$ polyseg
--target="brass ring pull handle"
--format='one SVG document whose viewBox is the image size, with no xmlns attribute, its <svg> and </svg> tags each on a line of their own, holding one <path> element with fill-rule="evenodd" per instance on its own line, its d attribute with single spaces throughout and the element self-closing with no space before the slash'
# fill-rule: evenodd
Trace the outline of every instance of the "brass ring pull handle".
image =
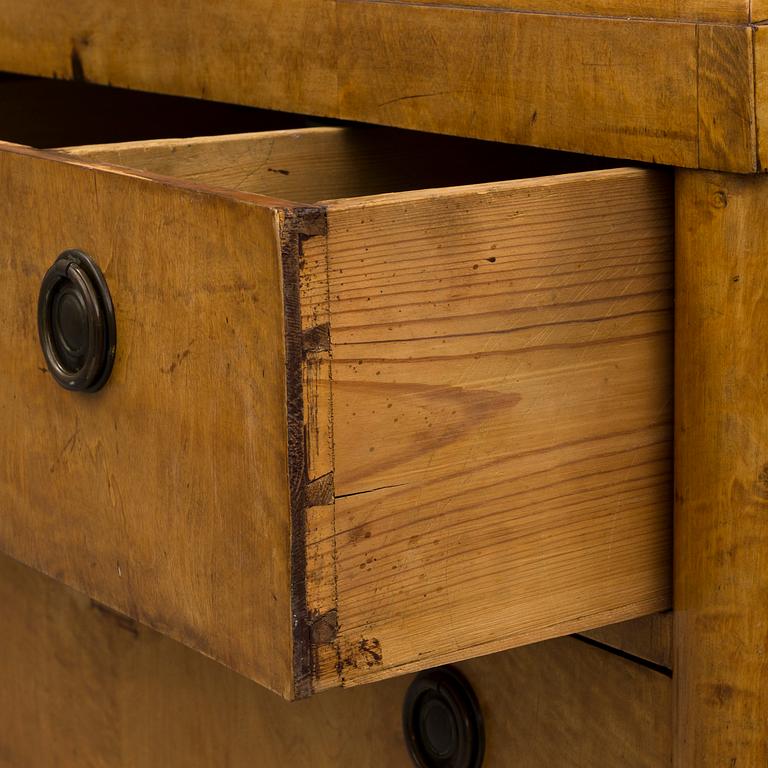
<svg viewBox="0 0 768 768">
<path fill-rule="evenodd" d="M 88 255 L 78 250 L 67 250 L 61 254 L 43 278 L 38 301 L 38 329 L 42 348 L 49 372 L 59 385 L 71 391 L 94 392 L 102 388 L 111 374 L 116 350 L 116 326 L 112 299 L 102 272 Z"/>
</svg>

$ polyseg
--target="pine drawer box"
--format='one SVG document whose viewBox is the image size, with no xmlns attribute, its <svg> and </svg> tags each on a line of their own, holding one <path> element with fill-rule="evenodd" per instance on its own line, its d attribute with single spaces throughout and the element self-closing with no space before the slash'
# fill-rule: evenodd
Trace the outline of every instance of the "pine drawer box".
<svg viewBox="0 0 768 768">
<path fill-rule="evenodd" d="M 424 175 L 424 143 L 388 142 L 377 132 L 317 128 L 226 137 L 95 146 L 53 152 L 0 144 L 1 338 L 0 549 L 231 667 L 290 699 L 335 686 L 357 684 L 638 616 L 669 606 L 672 221 L 669 177 L 655 170 L 617 168 L 452 187 L 452 168 L 471 159 L 446 154 Z M 98 273 L 75 267 L 86 256 L 98 265 L 114 309 L 117 352 L 109 375 L 110 338 Z M 38 332 L 38 301 L 46 272 L 65 252 L 73 259 L 47 278 L 47 321 Z M 72 379 L 99 391 L 70 391 L 54 381 L 51 354 Z M 39 336 L 50 343 L 47 365 Z"/>
</svg>

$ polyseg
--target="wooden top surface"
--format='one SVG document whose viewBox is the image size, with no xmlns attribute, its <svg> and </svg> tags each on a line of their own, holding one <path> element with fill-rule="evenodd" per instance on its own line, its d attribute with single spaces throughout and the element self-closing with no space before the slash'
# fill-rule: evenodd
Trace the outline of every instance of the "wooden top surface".
<svg viewBox="0 0 768 768">
<path fill-rule="evenodd" d="M 161 4 L 140 0 L 116 7 L 107 0 L 73 0 L 52 10 L 46 0 L 0 0 L 0 70 L 74 79 L 296 112 L 686 167 L 754 173 L 766 166 L 763 112 L 768 109 L 765 92 L 768 0 L 420 0 L 221 0 L 212 8 L 171 0 Z"/>
<path fill-rule="evenodd" d="M 213 10 L 172 0 L 161 5 L 141 0 L 116 9 L 108 0 L 79 0 L 50 10 L 46 0 L 0 0 L 0 70 L 61 77 L 317 115 L 679 166 L 751 173 L 762 171 L 765 157 L 762 82 L 766 79 L 765 28 L 759 23 L 768 18 L 768 0 L 467 0 L 407 2 L 403 0 L 221 0 Z"/>
<path fill-rule="evenodd" d="M 749 0 L 452 0 L 447 3 L 442 0 L 421 0 L 415 3 L 410 0 L 389 0 L 404 5 L 451 5 L 463 7 L 482 7 L 514 11 L 559 14 L 662 20 L 678 20 L 734 23 L 760 21 L 765 8 Z"/>
</svg>

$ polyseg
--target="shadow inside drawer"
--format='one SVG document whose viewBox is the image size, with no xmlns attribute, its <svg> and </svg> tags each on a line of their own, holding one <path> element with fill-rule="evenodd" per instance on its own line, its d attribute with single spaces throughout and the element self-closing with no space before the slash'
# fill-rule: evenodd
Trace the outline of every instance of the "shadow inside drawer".
<svg viewBox="0 0 768 768">
<path fill-rule="evenodd" d="M 245 106 L 75 82 L 0 73 L 0 140 L 42 148 L 114 143 L 171 138 L 215 136 L 346 124 L 340 121 L 259 109 Z M 385 161 L 387 181 L 377 192 L 394 192 L 409 189 L 461 185 L 626 166 L 626 162 L 571 153 L 388 128 L 372 128 L 348 139 L 348 145 L 359 139 L 371 163 Z M 379 157 L 370 157 L 370 146 L 379 146 Z M 382 170 L 378 168 L 379 184 L 382 180 Z"/>
</svg>

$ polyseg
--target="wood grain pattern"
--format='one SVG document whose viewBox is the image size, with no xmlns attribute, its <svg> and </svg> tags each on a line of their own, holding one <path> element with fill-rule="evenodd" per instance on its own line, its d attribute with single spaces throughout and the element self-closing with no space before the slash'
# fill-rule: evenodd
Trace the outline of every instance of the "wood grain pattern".
<svg viewBox="0 0 768 768">
<path fill-rule="evenodd" d="M 413 158 L 413 153 L 402 149 L 396 141 L 376 141 L 374 136 L 359 141 L 361 132 L 335 127 L 320 127 L 293 131 L 277 131 L 218 137 L 206 137 L 183 140 L 150 141 L 67 148 L 68 154 L 98 162 L 105 162 L 187 179 L 214 186 L 266 194 L 306 203 L 329 198 L 371 194 L 403 183 L 401 176 L 404 164 L 396 162 L 401 155 Z"/>
<path fill-rule="evenodd" d="M 748 27 L 725 27 L 702 25 L 698 32 L 699 167 L 727 169 L 733 171 L 749 173 L 757 170 L 753 44 L 753 30 Z"/>
<path fill-rule="evenodd" d="M 3 265 L 12 297 L 6 309 L 9 369 L 0 498 L 10 512 L 0 527 L 0 544 L 7 552 L 291 697 L 561 635 L 668 606 L 667 509 L 669 426 L 669 203 L 664 175 L 626 169 L 335 201 L 324 207 L 290 207 L 240 191 L 222 192 L 112 166 L 79 166 L 103 158 L 104 150 L 46 154 L 5 144 L 5 239 L 14 245 Z M 94 398 L 58 391 L 42 374 L 32 312 L 41 274 L 61 249 L 75 243 L 102 262 L 118 308 L 119 356 L 111 385 Z M 193 175 L 186 156 L 161 143 L 183 174 Z M 213 139 L 209 165 L 229 173 Z M 152 165 L 168 175 L 176 171 L 171 159 Z M 291 133 L 265 139 L 272 144 L 298 135 Z"/>
<path fill-rule="evenodd" d="M 254 684 L 153 631 L 98 608 L 86 598 L 4 557 L 0 558 L 0 679 L 0 766 L 39 766 L 119 768 L 200 768 L 225 764 L 230 768 L 253 767 L 255 755 L 263 768 L 311 765 L 321 768 L 389 768 L 408 764 L 401 734 L 400 713 L 408 676 L 349 691 L 328 692 L 309 701 L 287 704 Z M 595 768 L 664 768 L 670 762 L 671 684 L 668 678 L 568 638 L 461 665 L 480 698 L 488 731 L 486 768 L 507 768 L 511 753 L 520 768 Z"/>
<path fill-rule="evenodd" d="M 73 157 L 97 163 L 109 163 L 216 187 L 279 197 L 306 203 L 327 199 L 513 179 L 523 177 L 605 168 L 619 163 L 605 159 L 399 130 L 356 126 L 352 127 L 323 127 L 183 139 L 156 140 L 70 147 L 61 150 Z"/>
<path fill-rule="evenodd" d="M 677 178 L 677 199 L 675 523 L 675 677 L 677 693 L 676 765 L 760 766 L 768 764 L 768 742 L 765 737 L 765 714 L 768 709 L 768 668 L 764 660 L 768 639 L 768 612 L 765 596 L 768 591 L 766 501 L 768 494 L 768 412 L 764 406 L 768 363 L 762 341 L 768 331 L 768 310 L 765 299 L 765 256 L 768 228 L 764 213 L 768 182 L 765 177 L 681 172 Z"/>
<path fill-rule="evenodd" d="M 750 21 L 750 0 L 448 0 L 418 0 L 419 4 L 428 5 L 479 7 L 556 14 L 570 14 L 609 17 L 663 19 L 737 23 Z M 390 0 L 396 3 L 413 4 L 413 0 Z"/>
<path fill-rule="evenodd" d="M 95 82 L 166 93 L 256 105 L 259 101 L 264 107 L 321 115 L 329 110 L 328 96 L 336 89 L 334 0 L 291 0 L 290 4 L 268 0 L 220 0 L 215 6 L 174 0 L 150 5 L 140 0 L 115 6 L 101 0 L 74 0 L 68 3 L 32 5 L 3 0 L 0 4 L 0 68 L 10 71 Z"/>
<path fill-rule="evenodd" d="M 670 768 L 671 761 L 672 684 L 669 678 L 607 652 L 584 645 L 570 638 L 561 638 L 489 657 L 473 660 L 459 666 L 475 687 L 487 722 L 489 759 L 486 765 L 507 768 L 513 759 L 515 768 L 583 768 L 636 766 L 646 768 Z"/>
<path fill-rule="evenodd" d="M 52 156 L 4 145 L 0 157 L 0 230 L 6 246 L 0 264 L 5 299 L 0 304 L 4 374 L 0 395 L 0 507 L 0 545 L 3 551 L 212 656 L 285 695 L 292 695 L 293 675 L 290 660 L 290 540 L 286 438 L 286 382 L 277 209 L 266 199 L 241 199 L 63 162 Z M 46 373 L 37 335 L 36 304 L 41 278 L 61 250 L 78 246 L 93 256 L 104 270 L 116 306 L 118 333 L 117 360 L 110 384 L 96 395 L 77 395 L 58 388 Z"/>
<path fill-rule="evenodd" d="M 0 68 L 34 74 L 81 79 L 126 87 L 494 140 L 691 167 L 712 163 L 722 170 L 743 171 L 755 166 L 756 148 L 747 129 L 754 122 L 753 95 L 746 87 L 752 56 L 734 62 L 733 37 L 746 34 L 745 0 L 707 0 L 669 5 L 669 14 L 740 23 L 718 24 L 573 14 L 574 7 L 593 0 L 571 0 L 555 14 L 543 7 L 510 9 L 431 3 L 374 2 L 370 0 L 296 0 L 288 4 L 265 0 L 223 0 L 214 8 L 169 2 L 147 8 L 144 2 L 125 4 L 116 12 L 106 0 L 80 0 L 49 10 L 42 0 L 0 0 Z M 715 83 L 705 100 L 699 101 L 699 33 L 718 42 L 702 53 L 723 52 L 723 60 L 703 58 L 704 85 Z M 615 0 L 617 13 L 624 0 Z"/>
<path fill-rule="evenodd" d="M 9 420 L 5 492 L 12 510 L 1 542 L 7 551 L 289 696 L 362 682 L 638 616 L 668 606 L 670 204 L 664 175 L 628 169 L 332 201 L 324 207 L 281 208 L 267 198 L 187 188 L 165 176 L 142 178 L 135 171 L 77 166 L 112 156 L 102 148 L 52 155 L 7 146 L 8 206 L 27 198 L 31 214 L 8 216 L 8 241 L 21 243 L 27 229 L 34 230 L 32 253 L 46 254 L 57 237 L 76 238 L 94 208 L 102 212 L 84 249 L 120 255 L 105 264 L 128 333 L 115 381 L 94 400 L 53 393 L 56 416 L 39 405 L 52 384 L 41 379 L 37 400 L 26 395 L 29 356 L 38 354 L 30 316 L 13 337 L 27 339 L 4 396 L 24 403 Z M 163 143 L 126 149 L 163 174 L 197 176 L 206 164 Z M 217 252 L 239 251 L 207 282 L 174 292 L 181 263 L 191 270 L 197 252 L 207 268 L 194 271 L 208 281 L 210 238 L 223 238 Z M 162 247 L 143 205 L 177 225 L 163 270 L 131 256 Z M 24 280 L 10 279 L 17 262 L 7 260 L 8 281 L 14 283 L 13 307 L 30 305 L 45 264 L 23 268 Z M 75 191 L 65 207 L 54 194 L 49 227 L 30 218 L 46 182 Z M 317 138 L 361 149 L 342 129 L 267 135 L 266 144 Z M 236 140 L 201 141 L 210 151 L 208 166 L 227 178 Z M 168 354 L 181 327 L 192 340 L 157 372 L 145 361 Z M 241 356 L 243 334 L 271 349 L 269 370 L 259 355 Z M 236 399 L 227 405 L 219 393 L 222 377 L 207 374 L 219 357 Z M 40 445 L 34 420 L 53 422 L 62 439 Z M 40 471 L 59 466 L 59 444 L 64 443 L 68 486 Z M 135 422 L 137 412 L 161 413 L 162 430 Z M 176 473 L 147 480 L 146 457 Z M 95 451 L 99 451 L 107 479 L 93 485 Z M 223 518 L 194 549 L 195 531 Z M 59 527 L 46 520 L 50 507 L 58 508 Z M 122 488 L 143 488 L 126 502 Z M 233 475 L 213 471 L 224 459 Z M 196 404 L 226 404 L 222 413 Z M 248 425 L 259 418 L 259 437 Z"/>
<path fill-rule="evenodd" d="M 352 684 L 639 616 L 669 606 L 670 439 L 671 417 L 671 222 L 669 188 L 665 175 L 624 169 L 501 184 L 331 202 L 328 209 L 328 237 L 336 510 L 333 527 L 317 540 L 334 538 L 339 633 L 335 640 L 336 664 L 318 668 L 318 686 Z M 326 555 L 316 570 L 308 562 L 308 581 L 328 579 Z"/>
<path fill-rule="evenodd" d="M 357 120 L 374 114 L 376 122 L 530 144 L 682 165 L 696 165 L 698 158 L 696 87 L 696 25 L 660 24 L 512 13 L 491 13 L 478 9 L 450 9 L 382 3 L 340 3 L 338 11 L 341 34 L 357 43 L 341 52 L 339 85 L 341 116 Z"/>
<path fill-rule="evenodd" d="M 585 637 L 671 670 L 673 666 L 673 613 L 668 612 L 655 614 L 581 633 Z"/>
</svg>

